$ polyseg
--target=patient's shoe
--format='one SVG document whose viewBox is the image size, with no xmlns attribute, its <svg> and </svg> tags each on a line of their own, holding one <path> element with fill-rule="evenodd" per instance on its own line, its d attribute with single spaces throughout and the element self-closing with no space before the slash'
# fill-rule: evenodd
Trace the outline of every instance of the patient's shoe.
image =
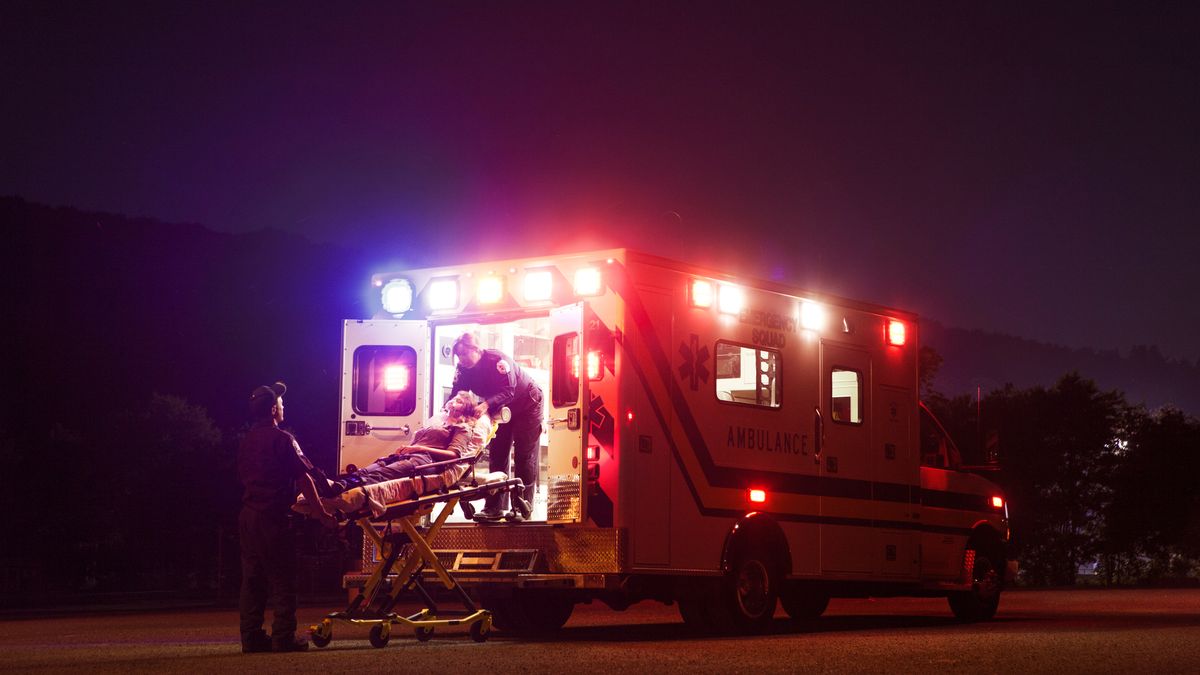
<svg viewBox="0 0 1200 675">
<path fill-rule="evenodd" d="M 296 636 L 293 632 L 283 635 L 271 637 L 271 651 L 276 652 L 291 652 L 306 651 L 308 647 L 308 642 L 305 638 Z"/>
<path fill-rule="evenodd" d="M 255 653 L 270 652 L 272 649 L 272 642 L 268 635 L 262 629 L 252 633 L 243 634 L 241 639 L 242 653 Z"/>
<path fill-rule="evenodd" d="M 492 523 L 499 522 L 504 516 L 503 512 L 499 509 L 488 507 L 474 514 L 473 519 L 477 522 Z"/>
</svg>

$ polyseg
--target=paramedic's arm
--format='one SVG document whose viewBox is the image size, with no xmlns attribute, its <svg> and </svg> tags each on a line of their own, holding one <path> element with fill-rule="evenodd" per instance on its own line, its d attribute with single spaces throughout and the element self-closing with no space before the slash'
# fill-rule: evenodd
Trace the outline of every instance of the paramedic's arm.
<svg viewBox="0 0 1200 675">
<path fill-rule="evenodd" d="M 324 525 L 328 526 L 331 525 L 336 526 L 336 521 L 327 510 L 323 502 L 317 493 L 315 485 L 311 476 L 306 473 L 299 480 L 301 491 L 308 504 L 313 505 L 313 516 Z"/>
<path fill-rule="evenodd" d="M 500 409 L 514 400 L 516 393 L 516 380 L 515 367 L 509 365 L 505 360 L 497 361 L 497 367 L 488 375 L 492 382 L 492 388 L 496 393 L 486 399 L 487 411 L 492 416 L 497 415 Z"/>
</svg>

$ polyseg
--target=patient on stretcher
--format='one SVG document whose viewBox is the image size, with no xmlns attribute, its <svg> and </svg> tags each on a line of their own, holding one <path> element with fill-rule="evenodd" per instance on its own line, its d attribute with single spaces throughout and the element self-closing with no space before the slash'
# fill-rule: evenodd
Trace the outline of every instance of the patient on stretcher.
<svg viewBox="0 0 1200 675">
<path fill-rule="evenodd" d="M 427 465 L 477 454 L 491 433 L 492 421 L 488 415 L 478 413 L 475 396 L 469 392 L 461 392 L 446 403 L 442 411 L 428 419 L 414 435 L 411 443 L 361 468 L 328 481 L 328 488 L 317 486 L 327 508 L 348 512 L 362 507 L 364 503 L 374 501 L 353 488 L 427 475 L 434 481 L 445 482 L 452 474 L 456 477 L 461 474 L 450 468 L 423 470 Z M 411 481 L 401 481 L 386 493 L 395 497 L 418 493 L 418 486 Z M 310 509 L 301 495 L 293 510 L 303 513 Z M 380 504 L 371 504 L 373 512 Z"/>
</svg>

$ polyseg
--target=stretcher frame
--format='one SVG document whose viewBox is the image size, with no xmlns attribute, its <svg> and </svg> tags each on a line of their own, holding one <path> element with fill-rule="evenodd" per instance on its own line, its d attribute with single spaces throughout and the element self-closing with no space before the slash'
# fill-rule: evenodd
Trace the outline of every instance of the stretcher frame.
<svg viewBox="0 0 1200 675">
<path fill-rule="evenodd" d="M 381 553 L 380 559 L 364 586 L 344 611 L 329 614 L 319 623 L 310 627 L 310 637 L 316 647 L 325 647 L 331 642 L 333 622 L 370 626 L 369 641 L 373 647 L 382 648 L 388 643 L 394 626 L 412 630 L 419 642 L 429 641 L 437 627 L 467 626 L 470 637 L 477 642 L 485 642 L 492 629 L 492 613 L 488 610 L 479 608 L 439 560 L 429 545 L 429 540 L 436 535 L 455 508 L 460 508 L 469 519 L 473 514 L 472 500 L 504 491 L 511 492 L 514 505 L 528 517 L 529 506 L 521 496 L 524 487 L 523 480 L 512 478 L 481 484 L 476 483 L 474 466 L 481 454 L 477 452 L 473 457 L 451 459 L 422 466 L 423 471 L 440 469 L 450 465 L 468 463 L 466 473 L 471 475 L 471 483 L 464 487 L 459 483 L 413 499 L 389 505 L 379 517 L 372 517 L 368 506 L 350 516 Z M 426 570 L 432 571 L 442 586 L 456 595 L 465 609 L 442 611 L 422 582 Z M 406 591 L 412 591 L 425 603 L 425 608 L 410 616 L 401 616 L 392 609 Z M 426 529 L 418 525 L 439 503 L 446 505 Z M 377 532 L 374 523 L 387 522 L 385 533 Z M 392 531 L 392 523 L 398 523 L 399 531 Z M 390 585 L 387 578 L 396 572 Z"/>
</svg>

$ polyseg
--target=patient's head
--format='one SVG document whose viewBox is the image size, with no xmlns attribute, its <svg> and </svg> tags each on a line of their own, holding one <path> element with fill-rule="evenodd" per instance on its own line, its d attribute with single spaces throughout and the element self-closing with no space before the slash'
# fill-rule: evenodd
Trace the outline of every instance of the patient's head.
<svg viewBox="0 0 1200 675">
<path fill-rule="evenodd" d="M 469 392 L 464 391 L 447 401 L 445 409 L 447 413 L 448 422 L 453 423 L 465 422 L 470 423 L 478 419 L 479 415 L 476 409 L 476 404 L 474 395 Z"/>
</svg>

